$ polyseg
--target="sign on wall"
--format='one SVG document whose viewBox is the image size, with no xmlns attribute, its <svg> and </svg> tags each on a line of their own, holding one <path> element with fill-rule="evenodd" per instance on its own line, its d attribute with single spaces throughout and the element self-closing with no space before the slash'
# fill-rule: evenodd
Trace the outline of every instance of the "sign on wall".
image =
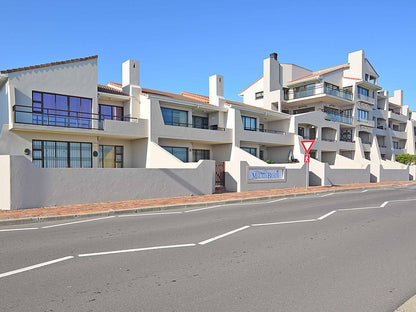
<svg viewBox="0 0 416 312">
<path fill-rule="evenodd" d="M 278 180 L 283 180 L 284 178 L 284 169 L 277 168 L 275 169 L 249 169 L 248 172 L 248 180 L 251 181 L 258 181 L 256 180 L 268 181 L 272 182 Z"/>
</svg>

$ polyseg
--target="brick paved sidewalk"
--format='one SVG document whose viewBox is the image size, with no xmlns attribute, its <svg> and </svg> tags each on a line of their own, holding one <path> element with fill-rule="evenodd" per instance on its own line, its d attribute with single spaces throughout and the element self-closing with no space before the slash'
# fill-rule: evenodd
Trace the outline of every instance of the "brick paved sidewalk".
<svg viewBox="0 0 416 312">
<path fill-rule="evenodd" d="M 120 210 L 143 208 L 151 208 L 175 205 L 193 204 L 232 200 L 260 198 L 264 197 L 273 196 L 309 193 L 342 190 L 358 188 L 370 188 L 383 186 L 404 185 L 412 183 L 416 183 L 416 181 L 400 181 L 396 182 L 390 182 L 342 185 L 325 187 L 319 186 L 309 187 L 307 191 L 304 187 L 300 188 L 266 190 L 236 193 L 237 192 L 207 195 L 193 196 L 187 196 L 164 198 L 123 201 L 102 203 L 85 204 L 50 207 L 45 207 L 29 209 L 5 211 L 7 210 L 0 210 L 0 220 L 13 220 L 31 218 L 41 218 L 57 216 L 90 214 L 93 213 L 102 213 Z"/>
</svg>

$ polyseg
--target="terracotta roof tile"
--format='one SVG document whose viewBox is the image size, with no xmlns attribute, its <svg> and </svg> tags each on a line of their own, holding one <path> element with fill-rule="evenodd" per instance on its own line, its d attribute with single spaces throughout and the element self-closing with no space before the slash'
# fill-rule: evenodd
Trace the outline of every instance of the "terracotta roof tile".
<svg viewBox="0 0 416 312">
<path fill-rule="evenodd" d="M 89 57 L 73 59 L 62 61 L 49 63 L 31 66 L 12 69 L 0 71 L 1 74 L 13 73 L 14 72 L 29 70 L 46 67 L 58 65 L 67 64 L 71 63 L 84 61 L 98 58 L 98 54 L 93 56 L 89 56 Z"/>
<path fill-rule="evenodd" d="M 188 98 L 194 99 L 205 102 L 207 104 L 209 104 L 209 97 L 207 96 L 202 95 L 188 92 L 185 91 L 180 94 L 186 97 L 190 97 Z"/>
<path fill-rule="evenodd" d="M 143 88 L 142 93 L 146 95 L 151 95 L 165 97 L 168 99 L 172 99 L 189 102 L 193 103 L 209 105 L 212 106 L 217 107 L 216 105 L 208 104 L 210 103 L 206 101 L 206 97 L 201 95 L 194 94 L 186 92 L 186 95 L 167 92 L 156 90 L 151 89 Z M 194 96 L 189 96 L 191 94 Z"/>
<path fill-rule="evenodd" d="M 226 103 L 226 104 L 230 105 L 234 105 L 241 106 L 241 107 L 253 109 L 266 112 L 272 113 L 283 114 L 285 115 L 285 113 L 282 113 L 278 111 L 267 109 L 256 106 L 250 105 L 245 103 L 241 103 L 241 102 L 227 100 Z"/>
<path fill-rule="evenodd" d="M 121 91 L 117 88 L 112 87 L 107 85 L 98 84 L 98 92 L 108 93 L 113 94 L 120 95 L 129 96 L 129 95 Z"/>
</svg>

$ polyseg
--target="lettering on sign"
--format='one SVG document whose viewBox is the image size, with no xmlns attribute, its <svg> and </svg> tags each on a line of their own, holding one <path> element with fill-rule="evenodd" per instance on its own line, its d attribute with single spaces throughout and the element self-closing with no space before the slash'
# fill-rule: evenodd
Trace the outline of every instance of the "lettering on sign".
<svg viewBox="0 0 416 312">
<path fill-rule="evenodd" d="M 248 180 L 251 181 L 261 180 L 264 181 L 270 181 L 283 180 L 284 178 L 284 169 L 249 169 L 248 172 Z"/>
</svg>

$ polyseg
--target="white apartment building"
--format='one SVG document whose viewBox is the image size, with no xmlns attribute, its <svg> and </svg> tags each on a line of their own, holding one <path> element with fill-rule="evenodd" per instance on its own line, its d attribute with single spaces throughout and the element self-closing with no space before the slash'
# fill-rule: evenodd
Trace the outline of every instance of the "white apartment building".
<svg viewBox="0 0 416 312">
<path fill-rule="evenodd" d="M 0 71 L 0 170 L 5 173 L 0 179 L 0 209 L 9 209 L 198 194 L 209 194 L 224 188 L 228 191 L 239 191 L 294 187 L 304 187 L 306 172 L 300 140 L 308 138 L 315 139 L 309 173 L 311 185 L 321 185 L 390 180 L 407 180 L 415 177 L 414 169 L 394 162 L 394 156 L 404 152 L 415 154 L 416 115 L 403 105 L 403 93 L 397 90 L 391 97 L 377 85 L 378 75 L 364 55 L 363 50 L 349 54 L 348 63 L 314 72 L 292 64 L 279 63 L 276 53 L 264 61 L 264 76 L 241 92 L 243 103 L 224 99 L 224 77 L 217 75 L 209 77 L 209 95 L 205 96 L 188 92 L 177 94 L 143 88 L 140 83 L 140 62 L 131 59 L 122 64 L 122 83 L 110 82 L 106 85 L 97 84 L 97 56 Z"/>
</svg>

